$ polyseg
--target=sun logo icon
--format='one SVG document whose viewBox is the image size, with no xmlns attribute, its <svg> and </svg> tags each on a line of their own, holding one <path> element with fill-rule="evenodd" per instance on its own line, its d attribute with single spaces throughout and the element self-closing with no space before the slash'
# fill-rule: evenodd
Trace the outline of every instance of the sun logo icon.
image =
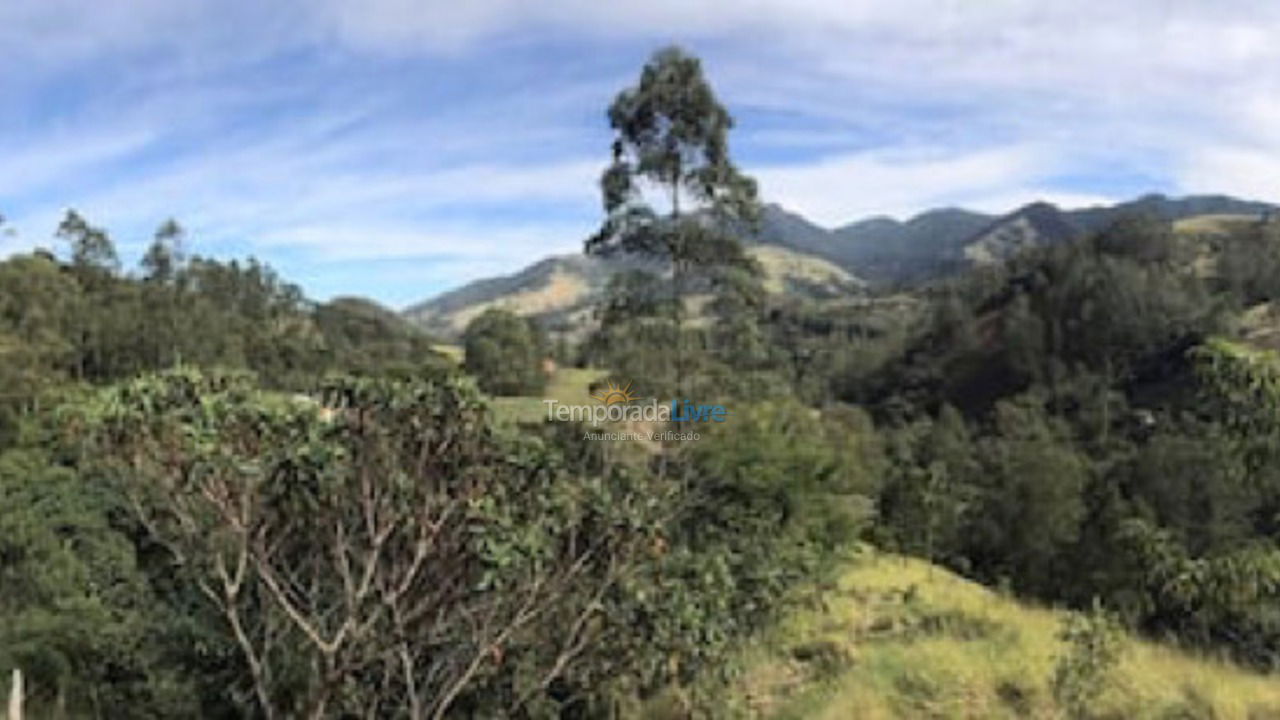
<svg viewBox="0 0 1280 720">
<path fill-rule="evenodd" d="M 607 385 L 599 391 L 590 397 L 606 405 L 610 405 L 622 403 L 629 403 L 637 398 L 631 394 L 632 383 L 629 382 L 625 387 L 616 384 L 612 381 L 608 381 Z"/>
</svg>

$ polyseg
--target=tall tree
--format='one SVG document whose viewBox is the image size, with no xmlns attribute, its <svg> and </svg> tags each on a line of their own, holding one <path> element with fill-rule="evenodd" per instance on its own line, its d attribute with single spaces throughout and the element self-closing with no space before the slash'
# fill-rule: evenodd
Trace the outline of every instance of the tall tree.
<svg viewBox="0 0 1280 720">
<path fill-rule="evenodd" d="M 119 270 L 119 261 L 114 245 L 105 230 L 92 225 L 74 209 L 68 209 L 56 232 L 58 237 L 69 244 L 72 265 L 79 270 L 91 269 L 111 274 Z"/>
<path fill-rule="evenodd" d="M 75 210 L 68 209 L 56 232 L 57 237 L 69 245 L 72 272 L 84 291 L 88 303 L 86 310 L 79 319 L 76 344 L 79 356 L 76 375 L 82 379 L 102 374 L 109 361 L 104 352 L 105 334 L 115 276 L 119 269 L 119 261 L 114 245 L 106 231 L 91 224 Z"/>
<path fill-rule="evenodd" d="M 180 291 L 176 282 L 185 259 L 182 245 L 185 231 L 173 218 L 165 220 L 157 229 L 151 244 L 141 260 L 145 283 L 143 291 L 147 298 L 147 313 L 155 324 L 146 337 L 151 347 L 151 365 L 158 367 L 179 362 L 181 355 L 178 342 L 180 322 L 179 312 Z"/>
<path fill-rule="evenodd" d="M 672 319 L 677 330 L 677 385 L 683 388 L 685 359 L 683 331 L 689 295 L 704 291 L 728 277 L 732 270 L 751 267 L 737 241 L 728 231 L 730 225 L 754 224 L 761 213 L 754 180 L 740 172 L 730 158 L 727 136 L 734 123 L 706 80 L 699 60 L 675 46 L 658 51 L 644 67 L 638 84 L 619 93 L 607 112 L 614 134 L 612 161 L 600 180 L 606 218 L 600 230 L 586 242 L 586 252 L 604 254 L 616 251 L 642 256 L 662 264 L 670 278 Z"/>
<path fill-rule="evenodd" d="M 152 282 L 167 283 L 171 281 L 184 258 L 183 245 L 186 230 L 171 217 L 159 226 L 154 235 L 153 241 L 141 260 L 141 264 L 146 274 L 146 278 Z"/>
</svg>

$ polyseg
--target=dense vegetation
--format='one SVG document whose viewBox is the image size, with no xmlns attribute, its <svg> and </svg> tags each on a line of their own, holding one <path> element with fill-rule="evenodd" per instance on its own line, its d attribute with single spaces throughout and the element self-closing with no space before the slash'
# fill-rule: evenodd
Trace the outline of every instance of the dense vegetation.
<svg viewBox="0 0 1280 720">
<path fill-rule="evenodd" d="M 485 312 L 468 329 L 462 368 L 433 350 L 431 340 L 375 304 L 350 298 L 315 305 L 263 265 L 185 256 L 180 226 L 165 222 L 138 270 L 123 273 L 108 233 L 70 211 L 57 231 L 64 250 L 15 256 L 0 266 L 0 667 L 25 670 L 31 712 L 57 717 L 606 717 L 630 714 L 673 687 L 690 689 L 684 713 L 714 715 L 738 645 L 772 628 L 801 583 L 820 582 L 859 541 L 922 557 L 1028 598 L 1095 611 L 1071 627 L 1052 693 L 1063 711 L 1085 716 L 1116 659 L 1114 623 L 1270 670 L 1280 664 L 1280 457 L 1280 363 L 1248 343 L 1247 311 L 1280 297 L 1280 229 L 1260 220 L 1211 237 L 1180 234 L 1161 218 L 1128 216 L 1081 241 L 1053 245 L 898 296 L 817 302 L 766 296 L 735 234 L 760 214 L 754 185 L 728 158 L 730 121 L 692 57 L 671 49 L 658 54 L 608 111 L 617 142 L 602 184 L 606 221 L 587 251 L 643 255 L 655 270 L 618 275 L 588 337 L 555 355 L 643 383 L 648 394 L 728 405 L 730 420 L 701 427 L 699 440 L 617 444 L 588 439 L 579 425 L 496 423 L 486 394 L 538 394 L 547 383 L 542 331 L 508 312 Z"/>
<path fill-rule="evenodd" d="M 464 334 L 464 366 L 467 372 L 475 377 L 481 389 L 489 394 L 507 396 L 542 394 L 547 382 L 546 362 L 549 350 L 545 333 L 535 322 L 498 308 L 490 308 L 469 323 Z"/>
<path fill-rule="evenodd" d="M 1036 597 L 1080 606 L 1098 598 L 1134 626 L 1193 644 L 1228 649 L 1240 659 L 1270 669 L 1280 661 L 1275 640 L 1275 510 L 1280 488 L 1275 482 L 1274 367 L 1268 356 L 1216 337 L 1236 330 L 1240 310 L 1278 289 L 1266 260 L 1280 245 L 1273 225 L 1252 225 L 1227 238 L 1215 272 L 1203 273 L 1187 256 L 1203 239 L 1175 236 L 1163 223 L 1145 218 L 1114 226 L 1088 242 L 1030 253 L 998 271 L 961 279 L 934 291 L 935 314 L 895 361 L 850 383 L 848 392 L 872 403 L 888 441 L 891 467 L 880 500 L 882 541 Z M 1242 244 L 1260 259 L 1246 268 L 1232 260 Z"/>
</svg>

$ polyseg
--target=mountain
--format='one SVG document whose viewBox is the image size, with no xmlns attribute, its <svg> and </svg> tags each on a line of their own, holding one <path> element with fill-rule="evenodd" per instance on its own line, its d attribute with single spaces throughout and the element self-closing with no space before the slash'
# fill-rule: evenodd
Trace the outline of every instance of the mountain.
<svg viewBox="0 0 1280 720">
<path fill-rule="evenodd" d="M 1149 214 L 1173 222 L 1201 216 L 1257 216 L 1275 209 L 1275 205 L 1218 195 L 1171 198 L 1155 193 L 1115 205 L 1066 210 L 1045 202 L 1034 202 L 999 217 L 956 208 L 933 209 L 903 221 L 878 215 L 828 230 L 774 204 L 768 207 L 757 238 L 760 243 L 781 245 L 829 260 L 882 288 L 920 282 L 975 264 L 997 262 L 1024 248 L 1072 240 L 1098 231 L 1128 214 Z"/>
<path fill-rule="evenodd" d="M 1208 217 L 1254 217 L 1277 210 L 1275 205 L 1218 195 L 1171 198 L 1155 193 L 1114 205 L 1065 210 L 1046 202 L 1034 202 L 999 217 L 952 207 L 931 210 L 902 221 L 878 215 L 829 230 L 777 205 L 767 205 L 758 229 L 743 238 L 765 270 L 765 284 L 769 291 L 824 298 L 863 292 L 869 287 L 887 288 L 920 283 L 973 265 L 998 262 L 1023 249 L 1073 240 L 1094 233 L 1128 214 L 1151 214 L 1172 222 Z M 511 275 L 476 281 L 406 309 L 405 318 L 442 338 L 456 338 L 469 321 L 488 307 L 505 307 L 539 318 L 552 330 L 573 330 L 590 321 L 591 310 L 614 272 L 638 265 L 635 260 L 568 255 L 549 257 Z"/>
<path fill-rule="evenodd" d="M 991 216 L 953 208 L 933 210 L 903 221 L 881 216 L 865 219 L 831 230 L 820 227 L 776 205 L 771 205 L 766 208 L 757 239 L 760 243 L 777 245 L 826 259 L 876 284 L 897 284 L 962 261 L 961 244 L 995 219 Z"/>
<path fill-rule="evenodd" d="M 590 304 L 602 291 L 613 274 L 623 268 L 619 260 L 609 260 L 583 255 L 560 255 L 546 258 L 510 275 L 474 281 L 406 309 L 403 314 L 405 318 L 433 334 L 446 339 L 457 338 L 471 320 L 490 307 L 502 307 L 512 309 L 522 314 L 542 317 L 550 326 L 572 322 L 580 312 L 590 312 Z"/>
<path fill-rule="evenodd" d="M 962 248 L 963 257 L 972 264 L 988 264 L 1003 260 L 1026 248 L 1067 241 L 1079 236 L 1084 232 L 1068 215 L 1049 203 L 1037 202 L 1023 207 L 995 221 L 966 241 Z"/>
<path fill-rule="evenodd" d="M 995 220 L 964 242 L 962 251 L 965 259 L 974 264 L 998 262 L 1025 248 L 1072 240 L 1098 232 L 1126 215 L 1150 215 L 1172 222 L 1207 216 L 1246 216 L 1257 217 L 1274 210 L 1277 206 L 1267 203 L 1243 200 L 1221 195 L 1192 196 L 1181 198 L 1171 198 L 1158 194 L 1149 194 L 1130 201 L 1110 206 L 1101 206 L 1072 210 L 1063 210 L 1049 203 L 1038 202 L 1027 205 Z"/>
<path fill-rule="evenodd" d="M 438 337 L 455 340 L 472 319 L 490 307 L 500 307 L 540 319 L 548 330 L 570 332 L 590 323 L 592 310 L 614 274 L 625 269 L 646 269 L 646 262 L 619 256 L 559 255 L 546 258 L 510 275 L 476 281 L 406 309 L 402 314 L 406 319 Z M 864 282 L 834 263 L 780 246 L 757 244 L 747 249 L 761 266 L 766 291 L 824 298 L 859 293 L 866 287 Z"/>
<path fill-rule="evenodd" d="M 1259 216 L 1276 210 L 1276 204 L 1257 201 L 1244 200 L 1222 195 L 1205 195 L 1170 198 L 1160 194 L 1148 194 L 1133 200 L 1115 205 L 1081 209 L 1067 212 L 1072 221 L 1084 232 L 1096 232 L 1125 214 L 1148 214 L 1173 222 L 1199 216 L 1216 215 Z"/>
<path fill-rule="evenodd" d="M 943 208 L 922 213 L 902 222 L 887 218 L 873 218 L 834 229 L 833 234 L 849 248 L 848 253 L 852 267 L 859 267 L 865 277 L 883 285 L 894 285 L 912 282 L 956 268 L 963 262 L 962 246 L 967 240 L 993 220 L 992 216 L 956 208 Z"/>
</svg>

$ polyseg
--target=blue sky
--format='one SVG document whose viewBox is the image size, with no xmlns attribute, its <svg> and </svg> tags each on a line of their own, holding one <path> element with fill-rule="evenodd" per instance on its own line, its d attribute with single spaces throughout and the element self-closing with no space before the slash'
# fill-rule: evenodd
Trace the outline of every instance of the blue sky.
<svg viewBox="0 0 1280 720">
<path fill-rule="evenodd" d="M 17 234 L 0 237 L 0 254 L 50 245 L 62 210 L 73 207 L 112 232 L 127 262 L 134 260 L 156 226 L 171 215 L 187 226 L 191 251 L 222 257 L 256 255 L 317 298 L 359 293 L 399 308 L 470 279 L 513 271 L 546 254 L 577 251 L 600 217 L 596 184 L 610 143 L 603 110 L 657 46 L 675 42 L 698 54 L 738 125 L 730 142 L 740 165 L 760 180 L 763 196 L 830 227 L 876 213 L 902 216 L 945 204 L 999 212 L 1038 198 L 1078 206 L 1147 193 L 1223 192 L 1273 201 L 1280 195 L 1280 4 L 1272 2 L 925 0 L 716 0 L 361 0 L 134 0 L 123 2 L 0 0 L 0 208 Z"/>
</svg>

